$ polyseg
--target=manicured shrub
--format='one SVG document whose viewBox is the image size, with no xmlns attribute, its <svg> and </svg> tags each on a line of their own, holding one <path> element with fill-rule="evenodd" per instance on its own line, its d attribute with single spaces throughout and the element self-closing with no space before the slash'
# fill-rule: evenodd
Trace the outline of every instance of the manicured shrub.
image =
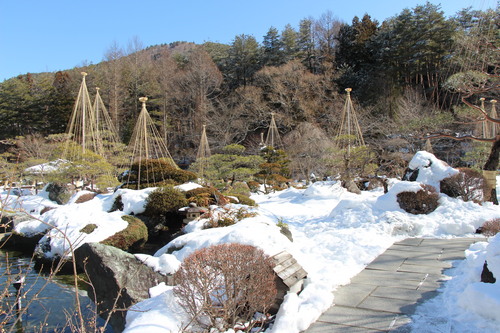
<svg viewBox="0 0 500 333">
<path fill-rule="evenodd" d="M 127 251 L 130 249 L 139 249 L 147 242 L 148 238 L 148 230 L 145 224 L 139 219 L 135 217 L 126 215 L 121 218 L 126 221 L 128 225 L 125 229 L 117 233 L 101 242 L 103 244 L 113 246 L 121 249 Z"/>
<path fill-rule="evenodd" d="M 234 203 L 239 203 L 244 205 L 253 206 L 257 206 L 256 202 L 252 199 L 245 195 L 241 194 L 234 193 L 230 193 L 225 195 L 230 199 L 231 196 L 238 198 L 238 201 Z"/>
<path fill-rule="evenodd" d="M 480 229 L 480 233 L 488 237 L 494 236 L 498 233 L 500 232 L 500 218 L 497 218 L 487 221 L 482 225 Z"/>
<path fill-rule="evenodd" d="M 434 187 L 427 185 L 421 185 L 422 189 L 416 192 L 409 192 L 411 191 L 402 192 L 397 194 L 397 200 L 401 208 L 407 212 L 413 214 L 428 214 L 434 211 L 439 205 L 438 200 L 439 200 L 439 196 Z"/>
<path fill-rule="evenodd" d="M 464 201 L 482 202 L 488 199 L 485 194 L 490 193 L 485 179 L 481 173 L 473 169 L 467 168 L 460 168 L 458 173 L 450 177 L 443 179 L 440 183 L 441 192 L 453 198 L 460 198 Z"/>
<path fill-rule="evenodd" d="M 249 187 L 247 183 L 245 182 L 234 182 L 227 191 L 228 192 L 234 194 L 239 194 L 247 196 L 247 197 L 250 196 L 251 192 Z"/>
<path fill-rule="evenodd" d="M 188 202 L 192 202 L 196 203 L 199 207 L 207 207 L 211 205 L 217 205 L 222 203 L 220 202 L 226 202 L 224 197 L 216 188 L 212 187 L 202 187 L 196 188 L 185 192 L 185 195 L 188 201 Z"/>
<path fill-rule="evenodd" d="M 233 328 L 237 321 L 250 322 L 247 332 L 256 323 L 250 320 L 256 312 L 266 313 L 274 303 L 277 292 L 274 273 L 271 260 L 263 251 L 252 246 L 232 243 L 213 246 L 196 251 L 186 258 L 174 276 L 175 287 L 174 292 L 179 299 L 182 306 L 203 329 L 217 328 L 219 332 Z"/>
<path fill-rule="evenodd" d="M 146 203 L 144 215 L 149 216 L 157 216 L 164 215 L 168 213 L 175 213 L 181 208 L 187 206 L 188 203 L 185 196 L 183 192 L 172 187 L 160 187 L 149 194 L 148 198 L 146 199 Z"/>
<path fill-rule="evenodd" d="M 139 162 L 133 164 L 128 174 L 121 176 L 120 180 L 127 183 L 122 187 L 132 189 L 161 186 L 170 185 L 178 185 L 196 179 L 197 177 L 195 173 L 177 168 L 173 162 L 162 159 L 150 159 Z"/>
<path fill-rule="evenodd" d="M 259 191 L 260 187 L 261 184 L 259 182 L 255 181 L 248 181 L 247 184 L 251 192 L 255 192 Z"/>
</svg>

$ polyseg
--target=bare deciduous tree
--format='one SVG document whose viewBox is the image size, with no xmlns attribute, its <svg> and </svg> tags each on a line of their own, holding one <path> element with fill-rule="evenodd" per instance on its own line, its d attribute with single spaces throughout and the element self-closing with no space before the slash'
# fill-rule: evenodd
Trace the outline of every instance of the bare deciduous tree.
<svg viewBox="0 0 500 333">
<path fill-rule="evenodd" d="M 275 274 L 272 268 L 270 257 L 266 256 L 263 251 L 252 246 L 233 243 L 213 246 L 196 251 L 186 258 L 174 276 L 175 285 L 174 292 L 179 298 L 182 305 L 198 324 L 205 328 L 216 328 L 222 331 L 233 327 L 238 322 L 245 323 L 249 321 L 257 311 L 266 313 L 272 305 L 276 296 Z M 246 331 L 250 331 L 252 322 Z"/>
</svg>

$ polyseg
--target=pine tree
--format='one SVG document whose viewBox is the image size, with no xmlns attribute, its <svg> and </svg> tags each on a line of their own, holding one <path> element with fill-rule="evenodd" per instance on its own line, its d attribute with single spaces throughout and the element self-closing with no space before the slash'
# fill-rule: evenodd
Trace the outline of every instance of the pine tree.
<svg viewBox="0 0 500 333">
<path fill-rule="evenodd" d="M 283 62 L 287 62 L 296 58 L 298 51 L 298 35 L 296 31 L 292 27 L 290 24 L 287 24 L 281 34 L 281 42 L 283 49 Z"/>
<path fill-rule="evenodd" d="M 313 33 L 312 29 L 313 23 L 311 19 L 304 19 L 300 21 L 298 37 L 298 55 L 302 62 L 308 69 L 310 71 L 314 73 L 317 71 L 317 58 L 315 50 L 315 45 Z"/>
<path fill-rule="evenodd" d="M 282 43 L 277 28 L 271 27 L 266 34 L 263 39 L 262 54 L 262 66 L 278 66 L 284 63 L 282 47 Z"/>
<path fill-rule="evenodd" d="M 245 86 L 250 83 L 255 72 L 260 68 L 259 63 L 259 44 L 253 36 L 243 34 L 235 37 L 229 50 L 229 67 L 232 69 L 230 73 L 232 82 L 231 86 L 236 87 L 241 85 Z"/>
</svg>

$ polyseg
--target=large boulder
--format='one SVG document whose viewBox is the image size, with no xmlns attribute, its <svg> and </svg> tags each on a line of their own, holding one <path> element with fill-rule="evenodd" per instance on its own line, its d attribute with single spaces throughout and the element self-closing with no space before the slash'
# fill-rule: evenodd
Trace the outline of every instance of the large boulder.
<svg viewBox="0 0 500 333">
<path fill-rule="evenodd" d="M 112 311 L 118 309 L 126 309 L 138 302 L 149 298 L 148 290 L 162 282 L 171 285 L 171 278 L 155 272 L 149 267 L 145 265 L 133 255 L 114 247 L 97 243 L 87 243 L 78 248 L 75 252 L 75 259 L 77 264 L 81 269 L 85 270 L 95 291 L 95 297 L 99 312 L 106 314 L 113 312 L 110 322 L 115 331 L 121 332 L 124 328 L 126 311 Z"/>
<path fill-rule="evenodd" d="M 0 228 L 0 232 L 3 235 L 0 240 L 0 243 L 3 248 L 16 250 L 27 253 L 32 253 L 39 241 L 43 237 L 44 233 L 37 233 L 23 234 L 15 231 L 14 229 L 17 224 L 32 219 L 32 217 L 25 213 L 20 212 L 10 213 L 4 212 L 1 217 Z"/>
<path fill-rule="evenodd" d="M 49 193 L 48 194 L 49 199 L 61 205 L 67 203 L 70 199 L 73 194 L 76 193 L 76 188 L 72 185 L 63 184 L 57 183 L 50 183 L 46 186 L 45 190 Z"/>
</svg>

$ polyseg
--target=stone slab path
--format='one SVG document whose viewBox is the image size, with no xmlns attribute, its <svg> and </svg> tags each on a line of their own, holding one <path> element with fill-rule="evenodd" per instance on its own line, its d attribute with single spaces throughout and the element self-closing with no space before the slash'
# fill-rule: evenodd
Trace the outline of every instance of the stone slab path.
<svg viewBox="0 0 500 333">
<path fill-rule="evenodd" d="M 408 323 L 418 304 L 437 295 L 437 290 L 443 282 L 443 271 L 452 266 L 452 261 L 464 259 L 464 252 L 472 243 L 482 240 L 478 238 L 432 239 L 416 238 L 409 238 L 394 244 L 372 262 L 360 273 L 352 279 L 350 284 L 339 288 L 334 293 L 334 305 L 328 310 L 312 325 L 304 332 L 309 333 L 341 332 L 345 333 L 390 332 L 409 332 Z"/>
</svg>

